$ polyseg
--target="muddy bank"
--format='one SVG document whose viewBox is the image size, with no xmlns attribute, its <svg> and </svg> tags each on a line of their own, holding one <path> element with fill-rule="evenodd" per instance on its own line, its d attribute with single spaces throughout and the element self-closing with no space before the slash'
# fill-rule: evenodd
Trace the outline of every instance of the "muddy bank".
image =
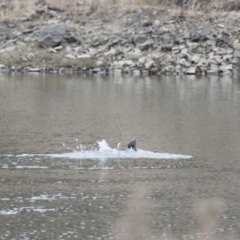
<svg viewBox="0 0 240 240">
<path fill-rule="evenodd" d="M 69 13 L 55 9 L 39 9 L 33 14 L 27 18 L 10 19 L 0 22 L 0 65 L 1 71 L 42 72 L 58 72 L 63 73 L 67 72 L 110 73 L 127 73 L 136 75 L 145 74 L 168 74 L 231 75 L 239 72 L 240 60 L 240 42 L 239 38 L 240 26 L 239 12 L 229 11 L 221 11 L 209 14 L 194 10 L 183 11 L 179 9 L 171 10 L 147 7 L 133 13 L 122 13 L 113 9 L 111 13 L 101 14 L 96 13 L 73 16 Z"/>
</svg>

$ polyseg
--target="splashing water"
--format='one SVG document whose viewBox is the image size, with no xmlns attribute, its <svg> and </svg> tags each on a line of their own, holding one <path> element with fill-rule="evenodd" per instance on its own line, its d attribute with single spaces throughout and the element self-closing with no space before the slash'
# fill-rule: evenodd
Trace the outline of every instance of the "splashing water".
<svg viewBox="0 0 240 240">
<path fill-rule="evenodd" d="M 30 156 L 41 156 L 54 158 L 58 158 L 81 159 L 98 159 L 102 160 L 111 159 L 166 159 L 189 159 L 193 157 L 189 155 L 176 154 L 168 153 L 163 153 L 148 151 L 140 149 L 136 151 L 135 151 L 131 149 L 127 149 L 124 151 L 119 151 L 119 150 L 115 148 L 111 148 L 104 139 L 100 141 L 97 141 L 98 147 L 99 148 L 87 150 L 83 147 L 80 148 L 80 151 L 76 151 L 64 153 L 56 154 L 22 154 L 15 156 L 17 157 Z"/>
</svg>

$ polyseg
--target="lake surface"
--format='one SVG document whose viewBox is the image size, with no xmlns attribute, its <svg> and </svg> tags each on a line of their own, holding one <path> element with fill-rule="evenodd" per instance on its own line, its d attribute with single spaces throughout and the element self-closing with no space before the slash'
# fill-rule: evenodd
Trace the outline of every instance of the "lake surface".
<svg viewBox="0 0 240 240">
<path fill-rule="evenodd" d="M 210 231 L 211 237 L 240 239 L 240 233 L 240 108 L 240 78 L 201 77 L 201 78 L 181 76 L 175 77 L 90 76 L 38 74 L 1 74 L 0 80 L 0 239 L 193 239 L 199 239 L 206 236 L 202 233 L 205 228 L 198 224 L 196 215 L 201 215 L 201 208 L 195 208 L 196 203 L 208 200 L 206 209 L 213 215 L 222 209 L 216 225 Z M 119 142 L 124 147 L 133 138 L 137 139 L 137 152 L 131 151 L 121 152 L 116 149 Z M 210 227 L 208 214 L 203 221 Z"/>
</svg>

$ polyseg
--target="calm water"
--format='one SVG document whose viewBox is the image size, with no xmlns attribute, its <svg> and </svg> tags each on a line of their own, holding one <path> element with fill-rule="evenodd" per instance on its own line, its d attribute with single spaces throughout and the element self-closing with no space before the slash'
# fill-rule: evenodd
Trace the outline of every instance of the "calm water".
<svg viewBox="0 0 240 240">
<path fill-rule="evenodd" d="M 213 231 L 219 238 L 240 238 L 240 193 L 239 189 L 240 177 L 240 79 L 229 78 L 161 77 L 149 77 L 95 76 L 71 76 L 27 74 L 0 75 L 0 239 L 115 239 L 117 235 L 119 239 L 199 239 L 202 232 L 198 229 L 193 207 L 197 201 L 215 198 L 225 202 L 225 210 L 221 214 Z M 119 154 L 116 148 L 119 142 L 123 147 L 133 138 L 137 138 L 138 156 L 133 151 Z M 136 232 L 142 234 L 142 238 L 135 236 Z M 126 236 L 121 235 L 124 228 Z"/>
</svg>

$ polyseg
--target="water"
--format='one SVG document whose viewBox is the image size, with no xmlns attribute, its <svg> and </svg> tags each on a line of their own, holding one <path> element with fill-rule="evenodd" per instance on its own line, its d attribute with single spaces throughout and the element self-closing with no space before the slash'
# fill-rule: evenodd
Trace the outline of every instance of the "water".
<svg viewBox="0 0 240 240">
<path fill-rule="evenodd" d="M 88 76 L 21 74 L 2 74 L 0 78 L 0 179 L 1 183 L 0 200 L 0 239 L 110 239 L 121 238 L 122 228 L 128 232 L 122 239 L 142 239 L 134 235 L 137 231 L 145 239 L 197 239 L 202 237 L 195 215 L 194 207 L 196 202 L 205 199 L 219 199 L 226 204 L 218 220 L 218 225 L 213 228 L 213 233 L 223 239 L 230 236 L 240 238 L 239 210 L 240 134 L 240 82 L 238 78 L 163 77 L 98 76 L 94 77 Z M 118 143 L 125 147 L 132 138 L 136 138 L 138 151 L 117 151 Z"/>
</svg>

